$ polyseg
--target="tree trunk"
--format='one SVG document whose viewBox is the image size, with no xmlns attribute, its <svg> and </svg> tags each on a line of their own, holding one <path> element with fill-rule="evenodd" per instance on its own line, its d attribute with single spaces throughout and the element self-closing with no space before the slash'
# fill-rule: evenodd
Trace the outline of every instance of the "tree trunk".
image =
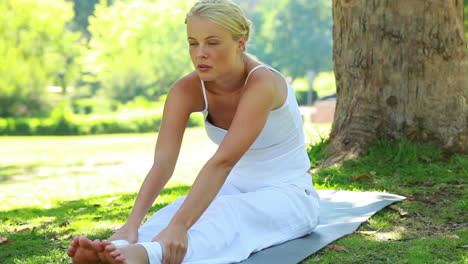
<svg viewBox="0 0 468 264">
<path fill-rule="evenodd" d="M 437 141 L 446 149 L 466 153 L 468 144 L 468 58 L 464 24 L 463 0 L 333 0 L 334 38 L 333 56 L 337 86 L 337 103 L 332 130 L 329 142 L 329 157 L 323 166 L 327 166 L 365 153 L 369 144 L 380 138 L 387 137 L 396 139 L 404 137 L 416 141 Z"/>
</svg>

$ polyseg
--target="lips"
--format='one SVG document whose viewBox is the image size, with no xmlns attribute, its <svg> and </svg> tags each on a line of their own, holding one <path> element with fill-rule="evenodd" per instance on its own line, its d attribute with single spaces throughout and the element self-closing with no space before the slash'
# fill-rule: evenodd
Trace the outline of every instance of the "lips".
<svg viewBox="0 0 468 264">
<path fill-rule="evenodd" d="M 204 72 L 210 70 L 212 67 L 208 65 L 204 64 L 198 64 L 197 67 L 200 71 Z"/>
</svg>

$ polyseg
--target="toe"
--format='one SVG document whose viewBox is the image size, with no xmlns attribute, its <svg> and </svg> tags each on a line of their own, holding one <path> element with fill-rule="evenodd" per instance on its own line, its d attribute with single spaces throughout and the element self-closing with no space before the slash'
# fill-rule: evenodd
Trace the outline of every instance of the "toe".
<svg viewBox="0 0 468 264">
<path fill-rule="evenodd" d="M 68 256 L 73 257 L 74 257 L 76 252 L 76 248 L 71 246 L 70 246 L 67 251 Z"/>
<path fill-rule="evenodd" d="M 125 261 L 125 257 L 122 255 L 119 256 L 114 259 L 119 263 L 124 263 Z"/>
<path fill-rule="evenodd" d="M 93 249 L 92 243 L 88 238 L 84 237 L 80 237 L 79 240 L 79 245 L 84 248 L 89 249 Z"/>
<path fill-rule="evenodd" d="M 104 248 L 101 242 L 102 241 L 100 241 L 96 239 L 97 240 L 92 241 L 92 243 L 91 244 L 95 251 L 100 252 L 104 250 Z"/>
<path fill-rule="evenodd" d="M 109 245 L 111 245 L 111 242 L 107 240 L 103 240 L 101 243 L 104 248 Z"/>
<path fill-rule="evenodd" d="M 112 257 L 115 257 L 113 258 L 120 256 L 122 254 L 117 250 L 115 250 L 109 253 Z"/>
<path fill-rule="evenodd" d="M 115 245 L 111 244 L 110 244 L 106 246 L 105 249 L 105 250 L 109 252 L 112 251 L 116 250 L 116 249 Z"/>
<path fill-rule="evenodd" d="M 74 237 L 74 238 L 71 243 L 71 246 L 76 247 L 80 246 L 79 245 L 79 237 Z"/>
</svg>

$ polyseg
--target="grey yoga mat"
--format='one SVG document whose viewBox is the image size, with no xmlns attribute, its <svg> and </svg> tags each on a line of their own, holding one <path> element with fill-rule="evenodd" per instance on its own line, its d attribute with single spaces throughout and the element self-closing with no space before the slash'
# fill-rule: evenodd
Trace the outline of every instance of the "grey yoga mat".
<svg viewBox="0 0 468 264">
<path fill-rule="evenodd" d="M 353 232 L 365 221 L 378 211 L 391 204 L 405 199 L 405 197 L 393 194 L 373 192 L 336 191 L 334 190 L 317 190 L 320 197 L 320 223 L 311 234 L 274 246 L 268 248 L 252 254 L 247 260 L 240 262 L 242 264 L 291 264 L 298 263 L 327 245 L 332 242 L 344 236 Z"/>
</svg>

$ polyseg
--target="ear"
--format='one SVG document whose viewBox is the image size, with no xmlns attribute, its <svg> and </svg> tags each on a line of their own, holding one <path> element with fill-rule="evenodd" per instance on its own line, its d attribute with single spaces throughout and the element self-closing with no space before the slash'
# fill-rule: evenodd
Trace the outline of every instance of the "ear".
<svg viewBox="0 0 468 264">
<path fill-rule="evenodd" d="M 242 36 L 238 41 L 238 51 L 240 52 L 244 52 L 246 48 L 246 43 L 247 41 L 246 36 Z"/>
</svg>

